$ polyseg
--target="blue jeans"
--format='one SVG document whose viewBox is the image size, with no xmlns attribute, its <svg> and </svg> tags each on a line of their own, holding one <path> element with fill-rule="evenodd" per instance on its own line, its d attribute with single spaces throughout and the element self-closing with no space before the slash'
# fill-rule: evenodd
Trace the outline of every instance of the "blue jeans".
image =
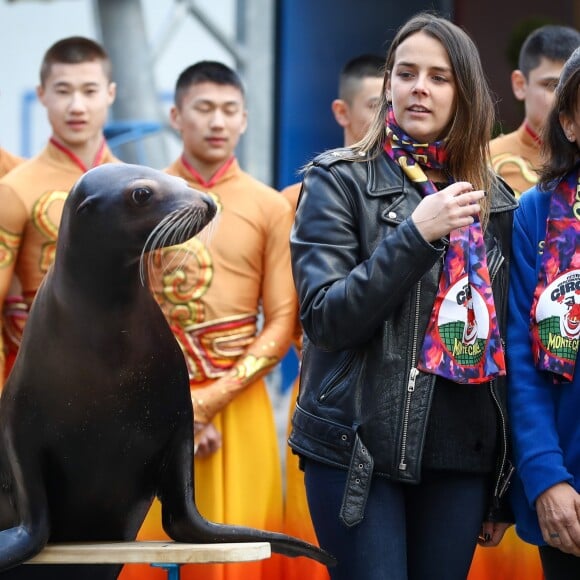
<svg viewBox="0 0 580 580">
<path fill-rule="evenodd" d="M 310 511 L 320 545 L 338 558 L 338 566 L 328 569 L 333 580 L 466 580 L 489 497 L 489 478 L 481 474 L 467 474 L 452 472 L 425 472 L 419 485 L 393 482 L 375 475 L 372 481 L 363 521 L 350 529 L 338 519 L 346 480 L 346 471 L 307 459 L 305 463 L 305 483 Z"/>
</svg>

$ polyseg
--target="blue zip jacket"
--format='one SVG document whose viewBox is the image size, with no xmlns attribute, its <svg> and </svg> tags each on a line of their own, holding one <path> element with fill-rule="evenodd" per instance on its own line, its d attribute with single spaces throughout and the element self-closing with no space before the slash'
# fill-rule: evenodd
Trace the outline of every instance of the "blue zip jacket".
<svg viewBox="0 0 580 580">
<path fill-rule="evenodd" d="M 529 331 L 530 311 L 542 261 L 542 254 L 551 194 L 534 187 L 521 196 L 519 208 L 515 212 L 510 278 L 507 344 L 508 382 L 508 411 L 510 416 L 516 466 L 516 476 L 511 488 L 511 496 L 518 535 L 527 542 L 544 546 L 535 508 L 535 502 L 538 496 L 556 483 L 567 482 L 580 491 L 580 371 L 577 367 L 572 383 L 554 384 L 551 375 L 537 370 L 533 362 Z"/>
</svg>

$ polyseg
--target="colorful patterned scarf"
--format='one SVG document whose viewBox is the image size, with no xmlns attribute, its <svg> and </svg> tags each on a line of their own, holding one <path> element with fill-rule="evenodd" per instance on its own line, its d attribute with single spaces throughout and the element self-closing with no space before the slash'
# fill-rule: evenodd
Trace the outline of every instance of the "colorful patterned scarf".
<svg viewBox="0 0 580 580">
<path fill-rule="evenodd" d="M 505 375 L 505 359 L 500 337 L 487 262 L 482 227 L 477 219 L 474 224 L 452 231 L 437 294 L 417 365 L 420 370 L 445 377 L 457 383 L 479 383 L 486 382 L 497 376 Z M 404 133 L 396 122 L 391 108 L 387 120 L 387 137 L 384 147 L 387 154 L 400 165 L 409 179 L 419 187 L 424 196 L 434 193 L 438 190 L 421 168 L 445 169 L 446 154 L 443 142 L 420 144 Z"/>
<path fill-rule="evenodd" d="M 578 166 L 558 183 L 551 195 L 539 280 L 535 290 L 530 317 L 530 332 L 532 343 L 532 351 L 537 369 L 554 373 L 554 382 L 561 382 L 562 378 L 569 381 L 573 380 L 580 335 L 580 173 Z"/>
</svg>

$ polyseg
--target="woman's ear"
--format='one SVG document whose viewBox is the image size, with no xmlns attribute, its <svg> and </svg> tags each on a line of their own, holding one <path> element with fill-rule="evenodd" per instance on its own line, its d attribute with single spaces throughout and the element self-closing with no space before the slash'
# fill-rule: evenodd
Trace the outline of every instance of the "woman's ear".
<svg viewBox="0 0 580 580">
<path fill-rule="evenodd" d="M 573 142 L 577 141 L 577 137 L 574 125 L 575 125 L 573 121 L 569 116 L 564 113 L 559 113 L 559 121 L 565 136 L 568 141 Z"/>
</svg>

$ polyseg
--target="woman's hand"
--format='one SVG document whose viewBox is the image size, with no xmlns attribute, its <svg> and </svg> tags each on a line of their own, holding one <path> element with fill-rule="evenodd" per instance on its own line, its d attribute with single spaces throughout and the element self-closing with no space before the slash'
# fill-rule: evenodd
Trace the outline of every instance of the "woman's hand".
<svg viewBox="0 0 580 580">
<path fill-rule="evenodd" d="M 543 537 L 547 544 L 569 554 L 580 556 L 580 496 L 569 483 L 559 483 L 549 488 L 538 497 L 535 504 L 539 522 Z"/>
<path fill-rule="evenodd" d="M 432 242 L 445 236 L 455 229 L 474 224 L 474 219 L 481 209 L 479 202 L 484 196 L 485 192 L 481 190 L 474 190 L 469 182 L 457 182 L 435 193 L 425 196 L 412 213 L 411 218 L 419 231 L 426 241 Z"/>
<path fill-rule="evenodd" d="M 501 541 L 506 531 L 512 524 L 503 522 L 484 522 L 479 536 L 477 542 L 481 547 L 493 547 L 498 545 Z"/>
<path fill-rule="evenodd" d="M 222 446 L 222 436 L 212 423 L 205 424 L 198 422 L 194 422 L 194 456 L 200 458 L 206 457 L 217 451 Z"/>
</svg>

